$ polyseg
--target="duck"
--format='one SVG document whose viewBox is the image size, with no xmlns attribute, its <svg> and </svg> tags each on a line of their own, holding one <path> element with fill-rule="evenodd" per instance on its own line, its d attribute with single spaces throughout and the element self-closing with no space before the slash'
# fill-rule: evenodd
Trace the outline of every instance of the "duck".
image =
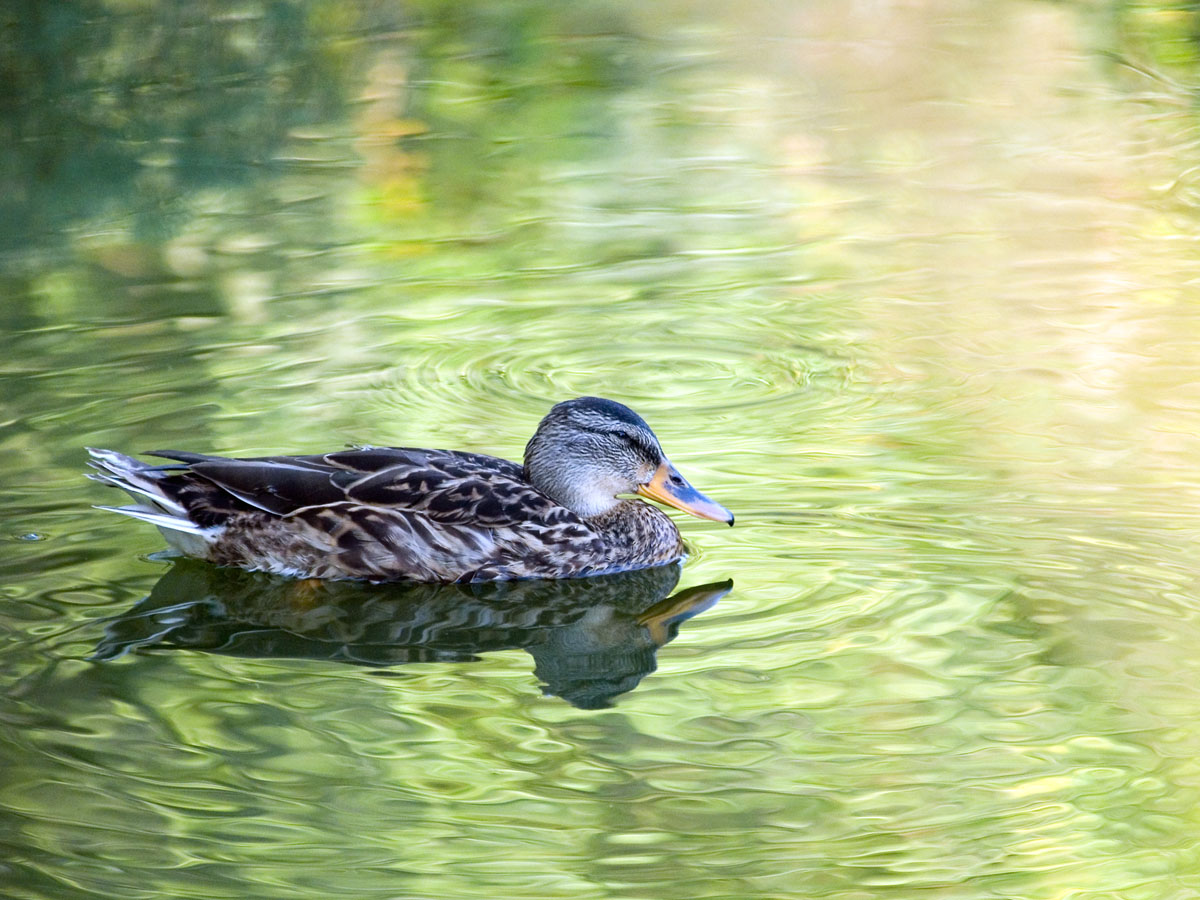
<svg viewBox="0 0 1200 900">
<path fill-rule="evenodd" d="M 587 396 L 556 403 L 544 417 L 525 448 L 523 464 L 476 452 L 363 445 L 317 455 L 236 458 L 173 450 L 144 453 L 170 463 L 149 463 L 113 450 L 88 448 L 93 480 L 124 490 L 137 501 L 131 505 L 98 507 L 156 525 L 175 553 L 226 566 L 305 579 L 453 583 L 586 577 L 679 563 L 687 552 L 673 519 L 643 497 L 704 519 L 733 524 L 734 514 L 693 487 L 669 460 L 649 425 L 630 408 L 614 400 Z"/>
</svg>

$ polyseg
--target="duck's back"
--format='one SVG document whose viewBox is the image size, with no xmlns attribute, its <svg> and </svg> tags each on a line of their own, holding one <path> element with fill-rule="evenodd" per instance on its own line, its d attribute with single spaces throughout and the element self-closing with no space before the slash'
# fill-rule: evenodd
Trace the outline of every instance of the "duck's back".
<svg viewBox="0 0 1200 900">
<path fill-rule="evenodd" d="M 160 490 L 187 510 L 189 519 L 213 532 L 205 557 L 217 563 L 305 577 L 383 580 L 465 581 L 589 574 L 605 556 L 605 540 L 585 521 L 526 482 L 519 464 L 480 454 L 442 450 L 366 447 L 313 456 L 234 459 L 171 451 L 153 453 L 180 462 L 181 468 L 164 470 Z"/>
<path fill-rule="evenodd" d="M 156 466 L 110 450 L 91 450 L 96 479 L 128 491 L 139 503 L 115 510 L 158 526 L 169 543 L 187 555 L 220 564 L 299 577 L 436 582 L 574 577 L 655 566 L 679 560 L 685 553 L 672 520 L 654 507 L 636 500 L 622 502 L 603 515 L 586 520 L 529 484 L 520 465 L 499 458 L 466 452 L 401 448 L 365 447 L 318 455 L 239 459 L 173 451 L 151 453 L 176 462 Z"/>
</svg>

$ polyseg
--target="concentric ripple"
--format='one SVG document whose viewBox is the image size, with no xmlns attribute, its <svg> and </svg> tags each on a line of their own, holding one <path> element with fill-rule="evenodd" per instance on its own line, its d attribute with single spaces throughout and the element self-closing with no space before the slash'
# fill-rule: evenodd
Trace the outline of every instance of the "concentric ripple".
<svg viewBox="0 0 1200 900">
<path fill-rule="evenodd" d="M 1200 563 L 1200 311 L 1195 243 L 1196 59 L 1183 4 L 789 3 L 283 2 L 57 3 L 45 15 L 12 17 L 3 59 L 16 102 L 0 104 L 0 208 L 0 623 L 5 687 L 0 692 L 0 894 L 28 900 L 147 898 L 537 900 L 1193 900 L 1200 892 Z M 692 482 L 736 512 L 736 528 L 674 514 L 692 552 L 668 598 L 630 605 L 629 587 L 414 592 L 406 601 L 380 586 L 260 579 L 205 567 L 166 574 L 157 530 L 92 508 L 115 497 L 82 477 L 85 445 L 237 453 L 320 451 L 355 442 L 463 448 L 516 458 L 549 405 L 581 393 L 615 397 L 642 413 Z"/>
</svg>

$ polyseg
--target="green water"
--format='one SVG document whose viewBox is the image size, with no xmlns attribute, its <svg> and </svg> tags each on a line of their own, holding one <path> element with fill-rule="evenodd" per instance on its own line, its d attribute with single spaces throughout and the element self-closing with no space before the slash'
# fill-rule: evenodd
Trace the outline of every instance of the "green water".
<svg viewBox="0 0 1200 900">
<path fill-rule="evenodd" d="M 1188 900 L 1200 895 L 1200 250 L 1200 126 L 1195 12 L 1185 4 L 982 2 L 615 3 L 58 0 L 0 5 L 0 844 L 0 895 L 15 898 L 462 898 L 918 900 Z M 164 545 L 154 529 L 90 508 L 117 496 L 83 479 L 84 446 L 248 454 L 323 451 L 355 442 L 462 448 L 515 458 L 551 403 L 587 392 L 626 401 L 648 420 L 685 476 L 738 515 L 735 528 L 678 517 L 694 553 L 680 572 L 574 589 L 410 593 L 345 585 L 325 592 L 151 558 Z"/>
</svg>

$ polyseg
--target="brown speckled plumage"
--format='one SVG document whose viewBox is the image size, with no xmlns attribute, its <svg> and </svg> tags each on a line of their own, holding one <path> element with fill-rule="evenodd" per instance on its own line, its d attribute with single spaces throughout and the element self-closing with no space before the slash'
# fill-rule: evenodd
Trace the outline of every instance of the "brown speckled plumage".
<svg viewBox="0 0 1200 900">
<path fill-rule="evenodd" d="M 686 501 L 709 503 L 670 468 L 650 429 L 631 411 L 611 401 L 583 398 L 555 406 L 526 450 L 526 467 L 496 457 L 456 451 L 366 447 L 319 455 L 234 459 L 175 451 L 152 453 L 176 462 L 154 466 L 111 451 L 91 451 L 98 480 L 126 489 L 141 505 L 116 510 L 157 524 L 171 543 L 186 554 L 224 565 L 303 577 L 381 581 L 461 582 L 585 576 L 677 562 L 686 552 L 673 521 L 656 508 L 636 499 L 617 500 L 613 495 L 644 489 L 656 472 L 677 477 Z M 557 500 L 549 491 L 569 497 L 576 510 Z"/>
</svg>

